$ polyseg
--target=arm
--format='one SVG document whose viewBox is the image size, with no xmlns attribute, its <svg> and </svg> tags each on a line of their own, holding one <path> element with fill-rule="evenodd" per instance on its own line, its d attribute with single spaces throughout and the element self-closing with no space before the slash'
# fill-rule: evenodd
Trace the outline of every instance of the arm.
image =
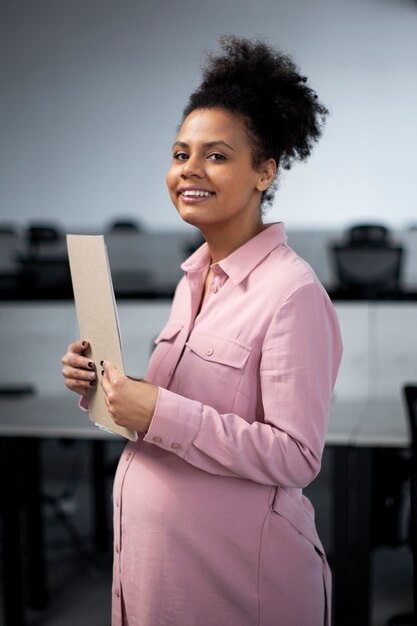
<svg viewBox="0 0 417 626">
<path fill-rule="evenodd" d="M 242 477 L 262 484 L 303 487 L 313 480 L 319 470 L 330 406 L 332 388 L 334 384 L 341 353 L 339 329 L 333 309 L 326 296 L 318 286 L 313 283 L 301 287 L 291 294 L 274 317 L 264 338 L 260 366 L 260 381 L 264 411 L 264 422 L 249 423 L 234 413 L 221 414 L 211 407 L 160 388 L 156 406 L 149 428 L 144 440 L 169 450 L 200 469 L 220 475 Z"/>
</svg>

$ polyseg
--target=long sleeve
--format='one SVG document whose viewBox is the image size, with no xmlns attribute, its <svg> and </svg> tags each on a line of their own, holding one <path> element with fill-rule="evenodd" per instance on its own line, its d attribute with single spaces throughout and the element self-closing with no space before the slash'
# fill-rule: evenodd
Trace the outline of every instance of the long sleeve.
<svg viewBox="0 0 417 626">
<path fill-rule="evenodd" d="M 221 413 L 212 407 L 160 387 L 157 404 L 150 427 L 144 440 L 169 450 L 191 464 L 210 473 L 244 478 L 261 484 L 294 487 L 303 487 L 313 480 L 320 468 L 320 463 L 325 437 L 332 393 L 341 354 L 340 334 L 333 308 L 322 288 L 314 281 L 295 289 L 285 300 L 273 317 L 262 342 L 258 372 L 263 411 L 263 417 L 254 415 L 252 422 L 233 412 Z"/>
</svg>

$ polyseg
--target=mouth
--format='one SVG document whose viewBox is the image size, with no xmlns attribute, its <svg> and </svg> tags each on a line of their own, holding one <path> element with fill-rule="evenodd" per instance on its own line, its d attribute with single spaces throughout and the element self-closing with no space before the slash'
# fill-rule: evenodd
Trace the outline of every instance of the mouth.
<svg viewBox="0 0 417 626">
<path fill-rule="evenodd" d="M 195 188 L 187 187 L 179 190 L 177 195 L 183 202 L 187 204 L 191 204 L 203 202 L 215 195 L 215 193 L 203 188 Z"/>
</svg>

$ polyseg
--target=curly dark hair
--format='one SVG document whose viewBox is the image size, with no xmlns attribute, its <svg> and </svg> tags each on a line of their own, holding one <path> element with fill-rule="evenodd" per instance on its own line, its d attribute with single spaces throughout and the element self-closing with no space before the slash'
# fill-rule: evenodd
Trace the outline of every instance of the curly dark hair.
<svg viewBox="0 0 417 626">
<path fill-rule="evenodd" d="M 304 160 L 309 156 L 314 143 L 320 136 L 328 112 L 325 106 L 320 103 L 315 92 L 306 84 L 307 78 L 300 73 L 293 60 L 279 49 L 274 48 L 261 39 L 251 40 L 230 35 L 224 35 L 219 39 L 223 54 L 216 56 L 210 52 L 207 64 L 203 69 L 203 79 L 201 85 L 192 94 L 183 112 L 183 121 L 194 109 L 207 108 L 222 108 L 243 117 L 253 144 L 253 164 L 256 169 L 267 158 L 274 158 L 278 166 L 289 170 L 294 160 Z M 272 202 L 277 185 L 277 180 L 263 195 L 262 202 L 264 206 Z"/>
</svg>

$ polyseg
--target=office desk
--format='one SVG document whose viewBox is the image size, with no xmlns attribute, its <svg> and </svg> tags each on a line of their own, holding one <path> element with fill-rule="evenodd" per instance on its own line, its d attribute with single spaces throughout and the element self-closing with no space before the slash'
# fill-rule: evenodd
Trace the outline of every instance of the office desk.
<svg viewBox="0 0 417 626">
<path fill-rule="evenodd" d="M 325 445 L 334 447 L 333 524 L 335 539 L 334 572 L 334 614 L 336 626 L 355 625 L 366 626 L 369 622 L 369 573 L 370 569 L 369 516 L 370 470 L 373 448 L 384 445 L 408 446 L 406 423 L 400 398 L 372 402 L 365 399 L 335 399 Z M 4 570 L 7 574 L 3 580 L 5 598 L 6 626 L 20 626 L 25 624 L 25 603 L 21 554 L 19 528 L 20 503 L 18 494 L 24 482 L 29 496 L 28 510 L 31 520 L 28 529 L 27 545 L 31 555 L 28 571 L 28 600 L 31 606 L 41 607 L 46 602 L 47 592 L 43 561 L 42 525 L 40 514 L 38 441 L 47 438 L 75 438 L 100 442 L 116 438 L 92 425 L 85 413 L 79 410 L 75 397 L 69 394 L 58 396 L 37 396 L 18 399 L 0 400 L 0 413 L 1 479 L 4 492 L 3 522 Z M 25 461 L 19 463 L 19 457 Z"/>
<path fill-rule="evenodd" d="M 122 440 L 92 425 L 87 414 L 78 408 L 75 395 L 69 394 L 60 396 L 26 396 L 18 398 L 0 400 L 0 479 L 2 499 L 3 589 L 6 626 L 22 626 L 26 623 L 25 606 L 41 609 L 47 604 L 47 589 L 40 490 L 41 480 L 39 443 L 43 438 L 91 440 L 93 448 L 94 513 L 96 520 L 96 542 L 102 545 L 106 540 L 106 499 L 104 485 L 101 441 Z M 20 531 L 22 509 L 26 519 L 26 533 L 27 567 L 24 572 Z"/>
<path fill-rule="evenodd" d="M 405 408 L 399 394 L 398 397 L 366 399 L 358 403 L 358 416 L 353 426 L 350 438 L 341 444 L 334 456 L 333 479 L 333 522 L 335 550 L 333 567 L 334 583 L 334 623 L 338 626 L 367 626 L 370 622 L 370 594 L 372 551 L 371 522 L 371 509 L 373 481 L 372 471 L 375 452 L 380 448 L 408 448 L 410 444 Z M 347 406 L 342 401 L 340 409 L 345 410 Z"/>
</svg>

